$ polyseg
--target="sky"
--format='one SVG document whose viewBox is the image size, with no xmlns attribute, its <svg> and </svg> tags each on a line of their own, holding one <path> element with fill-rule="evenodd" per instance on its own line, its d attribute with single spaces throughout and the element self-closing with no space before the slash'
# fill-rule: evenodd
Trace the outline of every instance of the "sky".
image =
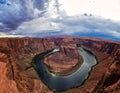
<svg viewBox="0 0 120 93">
<path fill-rule="evenodd" d="M 40 37 L 58 35 L 65 35 L 84 36 L 98 37 L 101 38 L 110 39 L 119 41 L 120 39 L 120 0 L 0 0 L 0 37 L 23 37 L 27 36 L 32 37 Z"/>
<path fill-rule="evenodd" d="M 63 10 L 64 8 L 66 12 L 67 10 L 67 14 L 70 15 L 74 15 L 78 14 L 87 13 L 99 16 L 106 18 L 112 19 L 118 21 L 120 21 L 120 11 L 119 13 L 120 9 L 120 0 L 69 0 L 69 3 L 68 0 L 60 0 L 60 1 L 63 5 L 61 6 Z"/>
</svg>

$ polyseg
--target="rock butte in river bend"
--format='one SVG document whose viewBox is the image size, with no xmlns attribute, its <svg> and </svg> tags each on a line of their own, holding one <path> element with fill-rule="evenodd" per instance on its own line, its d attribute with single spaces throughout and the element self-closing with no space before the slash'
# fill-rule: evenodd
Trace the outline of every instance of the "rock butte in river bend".
<svg viewBox="0 0 120 93">
<path fill-rule="evenodd" d="M 76 46 L 76 44 L 80 44 L 85 48 L 91 51 L 96 55 L 98 62 L 98 63 L 94 68 L 91 73 L 88 79 L 82 87 L 74 88 L 66 91 L 66 93 L 120 93 L 120 42 L 106 40 L 94 38 L 82 37 L 67 37 L 61 36 L 63 37 L 59 37 L 39 38 L 0 38 L 0 75 L 1 73 L 0 80 L 0 93 L 54 93 L 54 91 L 50 90 L 39 78 L 36 72 L 33 68 L 28 70 L 24 70 L 31 64 L 29 64 L 32 60 L 32 59 L 35 55 L 43 52 L 44 51 L 58 47 L 58 46 L 61 47 L 60 57 L 59 56 L 60 61 L 53 58 L 47 59 L 48 61 L 44 62 L 53 69 L 59 68 L 56 70 L 59 72 L 63 70 L 64 69 L 68 69 L 74 66 L 78 61 L 78 52 Z M 67 65 L 68 61 L 66 60 L 70 60 L 71 57 L 71 61 Z M 64 56 L 63 59 L 60 58 Z M 65 64 L 65 66 L 61 65 Z M 57 62 L 56 64 L 54 63 Z"/>
<path fill-rule="evenodd" d="M 67 38 L 63 39 L 55 39 L 55 44 L 58 48 L 59 46 L 60 51 L 49 56 L 45 58 L 45 62 L 48 67 L 51 68 L 52 71 L 55 72 L 63 72 L 68 70 L 69 72 L 69 69 L 73 68 L 76 64 L 77 66 L 78 61 L 78 57 L 79 55 L 76 45 L 75 41 L 72 40 L 72 38 L 67 39 Z M 81 62 L 82 64 L 82 59 Z"/>
</svg>

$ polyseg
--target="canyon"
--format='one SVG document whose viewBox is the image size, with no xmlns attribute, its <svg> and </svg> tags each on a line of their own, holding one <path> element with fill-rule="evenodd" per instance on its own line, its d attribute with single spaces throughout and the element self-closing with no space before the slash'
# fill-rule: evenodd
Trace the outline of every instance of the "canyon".
<svg viewBox="0 0 120 93">
<path fill-rule="evenodd" d="M 60 72 L 67 70 L 72 68 L 77 64 L 79 55 L 77 49 L 76 44 L 79 44 L 84 48 L 90 51 L 96 56 L 98 63 L 93 69 L 85 83 L 81 86 L 76 88 L 70 89 L 65 91 L 65 93 L 120 93 L 120 42 L 101 39 L 99 38 L 80 37 L 60 36 L 55 36 L 57 37 L 36 38 L 28 38 L 30 37 L 22 38 L 0 38 L 0 75 L 1 73 L 0 80 L 0 93 L 53 93 L 56 91 L 54 90 L 50 90 L 41 80 L 34 68 L 31 68 L 27 70 L 25 69 L 30 66 L 32 60 L 36 55 L 48 50 L 60 47 L 60 52 L 54 54 L 46 59 L 45 64 L 57 73 Z"/>
</svg>

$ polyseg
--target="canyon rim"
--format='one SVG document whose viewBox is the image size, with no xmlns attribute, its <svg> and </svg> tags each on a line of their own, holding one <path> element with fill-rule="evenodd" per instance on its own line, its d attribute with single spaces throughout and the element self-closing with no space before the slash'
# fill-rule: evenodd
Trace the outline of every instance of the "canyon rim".
<svg viewBox="0 0 120 93">
<path fill-rule="evenodd" d="M 58 72 L 73 67 L 76 63 L 78 59 L 78 52 L 75 45 L 79 44 L 86 49 L 92 52 L 96 57 L 98 62 L 97 64 L 92 70 L 89 76 L 83 85 L 75 88 L 70 89 L 65 91 L 67 93 L 115 93 L 119 93 L 120 91 L 120 42 L 115 41 L 111 41 L 97 38 L 81 37 L 68 37 L 60 36 L 58 37 L 37 38 L 0 38 L 0 75 L 1 73 L 0 82 L 0 93 L 53 93 L 56 91 L 50 89 L 43 83 L 38 75 L 34 69 L 32 68 L 25 70 L 30 64 L 34 56 L 43 52 L 57 47 L 61 47 L 61 51 L 58 55 L 57 53 L 56 56 L 59 55 L 58 60 L 60 56 L 61 61 L 57 60 L 56 57 L 48 58 L 45 64 L 46 64 L 56 71 L 56 67 Z M 62 55 L 62 60 L 61 58 Z"/>
</svg>

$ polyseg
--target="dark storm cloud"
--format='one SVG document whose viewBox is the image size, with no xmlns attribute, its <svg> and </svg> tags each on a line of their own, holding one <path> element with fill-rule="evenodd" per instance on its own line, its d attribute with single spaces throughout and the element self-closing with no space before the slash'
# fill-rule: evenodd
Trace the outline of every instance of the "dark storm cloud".
<svg viewBox="0 0 120 93">
<path fill-rule="evenodd" d="M 2 25 L 4 26 L 0 26 L 0 32 L 8 32 L 12 30 L 14 30 L 23 22 L 28 21 L 32 19 L 34 19 L 40 16 L 41 16 L 41 14 L 45 11 L 45 7 L 44 6 L 45 2 L 46 2 L 48 1 L 40 0 L 0 0 L 0 23 L 4 24 Z"/>
</svg>

